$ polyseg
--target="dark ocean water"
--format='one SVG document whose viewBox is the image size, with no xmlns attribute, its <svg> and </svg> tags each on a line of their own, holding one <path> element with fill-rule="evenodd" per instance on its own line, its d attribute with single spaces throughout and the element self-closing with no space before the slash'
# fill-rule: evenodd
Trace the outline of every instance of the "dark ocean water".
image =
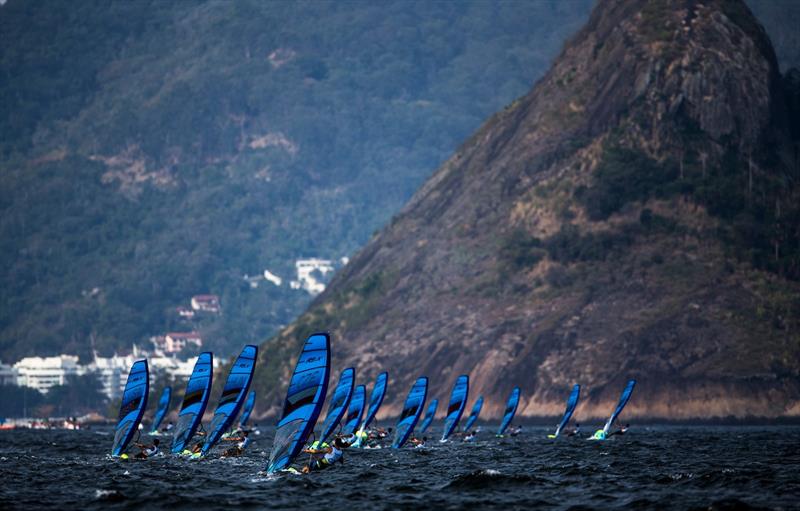
<svg viewBox="0 0 800 511">
<path fill-rule="evenodd" d="M 108 458 L 112 437 L 108 431 L 0 431 L 0 509 L 34 509 L 43 507 L 69 509 L 134 509 L 153 508 L 192 509 L 249 508 L 354 510 L 359 509 L 473 508 L 516 509 L 693 509 L 744 509 L 751 508 L 800 509 L 800 427 L 634 427 L 627 435 L 600 442 L 564 438 L 554 442 L 544 438 L 549 429 L 529 428 L 518 438 L 495 439 L 486 427 L 475 444 L 437 442 L 427 449 L 347 450 L 345 463 L 309 476 L 283 475 L 273 478 L 258 474 L 265 467 L 273 432 L 265 429 L 245 456 L 237 459 L 209 459 L 193 462 L 166 456 L 144 461 L 121 461 Z"/>
</svg>

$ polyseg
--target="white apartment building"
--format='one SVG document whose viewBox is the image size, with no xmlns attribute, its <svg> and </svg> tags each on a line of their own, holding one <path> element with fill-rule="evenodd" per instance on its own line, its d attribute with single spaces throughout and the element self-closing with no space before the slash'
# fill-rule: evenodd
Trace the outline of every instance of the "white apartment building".
<svg viewBox="0 0 800 511">
<path fill-rule="evenodd" d="M 184 360 L 158 353 L 152 356 L 134 345 L 132 354 L 122 356 L 100 357 L 95 354 L 94 359 L 87 365 L 79 365 L 77 356 L 63 355 L 56 357 L 30 357 L 22 359 L 12 367 L 0 363 L 0 383 L 5 383 L 7 378 L 9 384 L 30 387 L 45 393 L 53 386 L 65 384 L 69 375 L 95 374 L 101 384 L 103 393 L 111 400 L 119 399 L 124 391 L 130 369 L 134 362 L 143 358 L 148 358 L 151 383 L 159 376 L 164 375 L 177 382 L 185 382 L 191 374 L 197 357 Z M 219 361 L 215 359 L 215 368 Z"/>
<path fill-rule="evenodd" d="M 78 363 L 78 357 L 70 355 L 61 355 L 53 357 L 27 357 L 14 364 L 14 369 L 18 372 L 17 385 L 31 387 L 45 394 L 51 387 L 66 384 L 68 376 L 83 374 L 83 369 Z"/>
<path fill-rule="evenodd" d="M 293 289 L 305 289 L 309 294 L 316 295 L 325 290 L 325 283 L 318 280 L 313 272 L 317 271 L 324 277 L 334 271 L 333 261 L 327 259 L 311 258 L 309 259 L 300 259 L 296 261 L 297 280 L 291 281 L 289 286 Z"/>
<path fill-rule="evenodd" d="M 125 356 L 99 357 L 95 356 L 94 360 L 86 368 L 86 372 L 96 374 L 102 386 L 103 393 L 111 400 L 120 398 L 123 392 L 131 366 L 137 360 L 144 358 L 147 354 L 134 348 L 134 354 Z M 156 376 L 163 373 L 172 379 L 179 381 L 186 381 L 191 374 L 196 358 L 185 360 L 160 355 L 148 357 L 148 365 L 151 375 L 151 384 Z"/>
</svg>

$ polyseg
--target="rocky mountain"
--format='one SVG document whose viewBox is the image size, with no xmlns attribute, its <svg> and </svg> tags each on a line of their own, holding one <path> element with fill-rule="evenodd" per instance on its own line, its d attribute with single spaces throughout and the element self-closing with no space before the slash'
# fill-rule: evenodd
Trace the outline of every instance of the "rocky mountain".
<svg viewBox="0 0 800 511">
<path fill-rule="evenodd" d="M 796 71 L 781 75 L 769 37 L 744 3 L 737 0 L 601 0 L 582 29 L 570 39 L 546 75 L 527 93 L 494 115 L 443 164 L 384 229 L 375 234 L 299 319 L 264 345 L 258 387 L 276 403 L 300 342 L 312 331 L 329 329 L 334 337 L 336 369 L 353 364 L 362 383 L 389 369 L 392 393 L 383 413 L 396 413 L 412 380 L 421 374 L 431 377 L 431 396 L 445 397 L 458 373 L 471 373 L 471 395 L 486 395 L 486 416 L 498 415 L 512 386 L 524 389 L 520 412 L 529 416 L 558 414 L 573 382 L 584 385 L 580 417 L 606 415 L 628 377 L 640 380 L 628 410 L 631 415 L 670 418 L 800 415 L 800 165 L 798 161 L 798 83 Z"/>
</svg>

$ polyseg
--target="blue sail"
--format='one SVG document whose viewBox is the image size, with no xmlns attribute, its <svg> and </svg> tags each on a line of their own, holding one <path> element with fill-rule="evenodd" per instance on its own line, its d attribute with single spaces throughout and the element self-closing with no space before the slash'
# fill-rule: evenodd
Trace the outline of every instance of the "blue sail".
<svg viewBox="0 0 800 511">
<path fill-rule="evenodd" d="M 560 433 L 568 423 L 579 401 L 580 389 L 580 384 L 575 384 L 569 397 L 567 402 L 565 411 L 561 421 L 558 426 L 553 436 L 558 437 Z"/>
<path fill-rule="evenodd" d="M 520 397 L 520 387 L 514 387 L 507 401 L 507 403 L 503 418 L 497 433 L 498 436 L 502 436 L 512 421 L 517 410 Z"/>
<path fill-rule="evenodd" d="M 313 429 L 321 412 L 327 393 L 330 370 L 330 336 L 326 333 L 318 333 L 312 335 L 306 340 L 288 387 L 281 417 L 277 425 L 276 431 L 267 472 L 272 473 L 289 467 L 296 457 L 301 451 Z"/>
<path fill-rule="evenodd" d="M 468 396 L 469 384 L 469 379 L 468 375 L 460 375 L 457 379 L 453 387 L 449 401 L 442 439 L 442 441 L 446 441 L 456 428 L 463 413 Z"/>
<path fill-rule="evenodd" d="M 204 352 L 199 355 L 187 384 L 183 400 L 174 433 L 171 451 L 176 454 L 181 453 L 188 445 L 195 433 L 201 421 L 209 399 L 212 382 L 213 370 L 213 356 L 211 352 Z"/>
<path fill-rule="evenodd" d="M 239 423 L 240 427 L 244 427 L 248 421 L 254 407 L 256 395 L 256 393 L 254 390 L 250 392 L 242 410 L 240 421 Z"/>
<path fill-rule="evenodd" d="M 233 424 L 246 398 L 254 373 L 259 348 L 253 345 L 246 345 L 231 367 L 230 371 L 209 428 L 202 451 L 204 457 L 218 442 L 222 436 Z"/>
<path fill-rule="evenodd" d="M 124 453 L 128 445 L 137 431 L 147 404 L 149 389 L 149 374 L 147 360 L 139 360 L 134 363 L 130 370 L 123 394 L 115 432 L 112 455 L 119 456 Z"/>
<path fill-rule="evenodd" d="M 608 435 L 611 427 L 626 405 L 630 398 L 637 380 L 631 379 L 627 384 L 620 397 L 618 405 L 611 416 L 608 420 L 603 429 L 604 434 Z"/>
<path fill-rule="evenodd" d="M 163 390 L 159 400 L 157 412 L 156 412 L 151 429 L 151 434 L 155 434 L 158 433 L 158 429 L 164 418 L 168 412 L 171 398 L 171 386 L 166 386 Z"/>
<path fill-rule="evenodd" d="M 371 393 L 369 409 L 365 420 L 361 425 L 360 430 L 366 430 L 374 419 L 384 399 L 388 385 L 388 372 L 383 372 L 378 375 L 374 388 Z"/>
<path fill-rule="evenodd" d="M 344 420 L 344 425 L 341 432 L 345 435 L 351 435 L 356 432 L 363 416 L 364 405 L 366 398 L 366 390 L 364 385 L 358 385 L 355 389 L 353 393 L 347 413 Z"/>
<path fill-rule="evenodd" d="M 393 441 L 392 448 L 401 448 L 411 435 L 418 421 L 425 403 L 427 393 L 428 377 L 420 377 L 416 381 L 409 392 L 405 402 L 403 410 L 395 429 L 395 436 Z"/>
<path fill-rule="evenodd" d="M 322 433 L 319 438 L 320 443 L 326 442 L 333 433 L 347 409 L 352 395 L 355 377 L 355 370 L 352 368 L 346 368 L 340 375 L 339 381 L 329 404 L 328 409 L 324 423 Z"/>
<path fill-rule="evenodd" d="M 428 428 L 431 424 L 435 417 L 438 405 L 438 399 L 433 399 L 430 404 L 427 410 L 424 418 L 420 428 L 420 434 L 424 433 Z"/>
<path fill-rule="evenodd" d="M 474 404 L 470 414 L 466 423 L 464 427 L 463 431 L 469 431 L 476 421 L 480 413 L 483 403 L 484 399 L 482 394 Z"/>
</svg>

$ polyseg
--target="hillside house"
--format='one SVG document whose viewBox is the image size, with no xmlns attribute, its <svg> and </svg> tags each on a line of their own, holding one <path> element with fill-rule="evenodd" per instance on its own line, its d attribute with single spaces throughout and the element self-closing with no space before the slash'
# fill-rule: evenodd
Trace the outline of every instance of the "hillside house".
<svg viewBox="0 0 800 511">
<path fill-rule="evenodd" d="M 208 294 L 196 295 L 191 298 L 191 306 L 193 310 L 211 313 L 215 314 L 220 312 L 220 303 L 218 295 Z"/>
</svg>

